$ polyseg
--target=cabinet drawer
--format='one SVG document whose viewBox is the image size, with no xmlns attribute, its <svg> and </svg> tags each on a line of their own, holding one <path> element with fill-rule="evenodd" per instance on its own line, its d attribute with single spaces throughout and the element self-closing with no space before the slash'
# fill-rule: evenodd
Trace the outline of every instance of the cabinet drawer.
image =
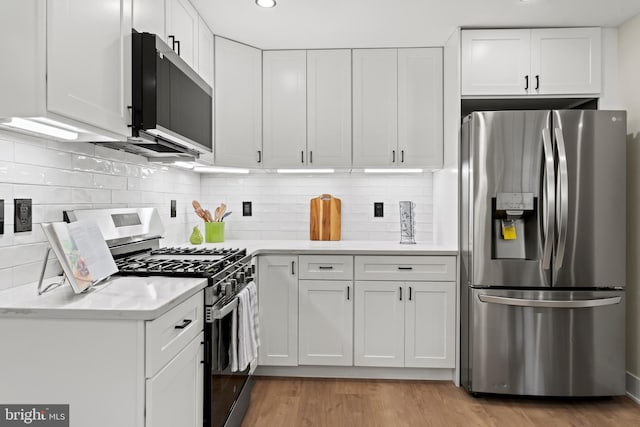
<svg viewBox="0 0 640 427">
<path fill-rule="evenodd" d="M 324 255 L 308 255 L 299 257 L 299 279 L 306 279 L 341 280 L 353 280 L 353 256 L 341 255 L 336 256 Z"/>
<path fill-rule="evenodd" d="M 355 256 L 355 280 L 386 280 L 409 281 L 456 281 L 456 258 L 453 256 Z"/>
<path fill-rule="evenodd" d="M 195 337 L 204 329 L 204 309 L 203 294 L 200 292 L 155 320 L 146 322 L 146 341 L 145 372 L 147 378 L 151 378 L 168 362 L 176 355 Z"/>
</svg>

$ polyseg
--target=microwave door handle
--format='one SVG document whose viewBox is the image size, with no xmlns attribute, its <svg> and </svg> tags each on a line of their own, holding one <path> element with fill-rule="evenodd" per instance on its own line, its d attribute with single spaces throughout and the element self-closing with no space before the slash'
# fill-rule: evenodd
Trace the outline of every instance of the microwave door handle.
<svg viewBox="0 0 640 427">
<path fill-rule="evenodd" d="M 554 161 L 553 148 L 551 142 L 551 137 L 549 128 L 544 128 L 542 132 L 544 165 L 542 189 L 543 199 L 545 203 L 543 206 L 543 236 L 544 244 L 543 249 L 542 266 L 544 270 L 549 270 L 551 266 L 551 260 L 553 240 L 553 229 L 555 222 L 555 197 L 554 184 L 555 180 L 554 173 Z"/>
<path fill-rule="evenodd" d="M 566 150 L 562 129 L 560 128 L 555 128 L 555 137 L 557 142 L 558 158 L 559 179 L 557 185 L 557 194 L 559 206 L 559 212 L 558 217 L 559 227 L 555 260 L 555 269 L 557 270 L 562 266 L 566 247 L 568 224 L 568 174 Z"/>
</svg>

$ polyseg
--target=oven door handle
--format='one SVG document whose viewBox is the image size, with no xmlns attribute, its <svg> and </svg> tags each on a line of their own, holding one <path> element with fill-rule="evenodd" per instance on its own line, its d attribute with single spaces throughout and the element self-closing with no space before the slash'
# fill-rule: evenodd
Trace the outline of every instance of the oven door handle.
<svg viewBox="0 0 640 427">
<path fill-rule="evenodd" d="M 213 319 L 215 320 L 219 320 L 223 318 L 235 309 L 237 308 L 238 304 L 238 298 L 234 298 L 232 301 L 220 308 L 214 306 L 213 309 Z"/>
</svg>

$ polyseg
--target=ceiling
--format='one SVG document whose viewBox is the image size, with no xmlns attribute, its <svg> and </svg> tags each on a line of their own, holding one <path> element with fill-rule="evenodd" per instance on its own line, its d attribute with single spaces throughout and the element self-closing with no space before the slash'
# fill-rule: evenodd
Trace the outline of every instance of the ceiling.
<svg viewBox="0 0 640 427">
<path fill-rule="evenodd" d="M 258 7 L 253 0 L 191 0 L 214 33 L 264 49 L 376 47 L 443 46 L 456 27 L 520 27 L 617 26 L 640 12 L 640 0 L 529 0 L 525 2 L 518 0 L 277 0 L 276 8 L 266 9 Z"/>
</svg>

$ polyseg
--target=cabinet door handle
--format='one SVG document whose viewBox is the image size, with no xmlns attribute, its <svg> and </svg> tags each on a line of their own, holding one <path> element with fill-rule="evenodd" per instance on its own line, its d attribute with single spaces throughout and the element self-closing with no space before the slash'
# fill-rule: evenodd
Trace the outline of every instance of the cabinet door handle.
<svg viewBox="0 0 640 427">
<path fill-rule="evenodd" d="M 291 264 L 291 274 L 294 275 L 295 275 L 295 261 L 292 261 Z"/>
<path fill-rule="evenodd" d="M 178 40 L 176 40 L 175 43 L 177 47 L 177 53 L 179 57 L 180 55 L 180 41 Z"/>
<path fill-rule="evenodd" d="M 176 41 L 175 40 L 175 36 L 171 35 L 169 35 L 168 38 L 171 43 L 171 49 L 175 51 L 175 45 Z"/>
<path fill-rule="evenodd" d="M 401 163 L 404 163 L 404 150 L 401 150 Z"/>
<path fill-rule="evenodd" d="M 318 268 L 321 270 L 332 270 L 333 268 L 333 266 L 319 266 Z"/>
<path fill-rule="evenodd" d="M 261 150 L 257 150 L 258 158 L 257 163 L 261 163 L 262 161 L 262 157 Z"/>
<path fill-rule="evenodd" d="M 347 286 L 347 300 L 350 300 L 350 286 Z"/>
<path fill-rule="evenodd" d="M 525 90 L 528 90 L 529 86 L 529 76 L 527 76 L 529 75 L 525 76 Z"/>
<path fill-rule="evenodd" d="M 304 164 L 304 151 L 301 151 L 301 163 Z"/>
<path fill-rule="evenodd" d="M 182 324 L 178 325 L 175 325 L 174 329 L 183 329 L 187 327 L 188 325 L 192 323 L 192 319 L 184 319 Z"/>
<path fill-rule="evenodd" d="M 394 150 L 392 150 L 392 163 L 395 163 L 396 162 L 395 157 L 396 159 L 396 151 Z"/>
<path fill-rule="evenodd" d="M 539 75 L 536 75 L 535 77 L 536 81 L 536 85 L 535 89 L 538 90 L 539 88 Z"/>
<path fill-rule="evenodd" d="M 409 301 L 412 301 L 412 287 L 409 287 Z"/>
<path fill-rule="evenodd" d="M 309 151 L 309 163 L 313 164 L 311 163 L 313 163 L 312 151 Z"/>
<path fill-rule="evenodd" d="M 411 270 L 414 268 L 410 266 L 407 267 L 403 266 L 398 266 L 398 270 Z"/>
<path fill-rule="evenodd" d="M 127 108 L 129 115 L 129 120 L 127 126 L 127 127 L 132 128 L 133 126 L 133 106 L 129 105 L 131 106 L 127 106 Z"/>
<path fill-rule="evenodd" d="M 401 301 L 403 300 L 402 295 L 402 287 L 399 287 L 399 300 Z"/>
</svg>

